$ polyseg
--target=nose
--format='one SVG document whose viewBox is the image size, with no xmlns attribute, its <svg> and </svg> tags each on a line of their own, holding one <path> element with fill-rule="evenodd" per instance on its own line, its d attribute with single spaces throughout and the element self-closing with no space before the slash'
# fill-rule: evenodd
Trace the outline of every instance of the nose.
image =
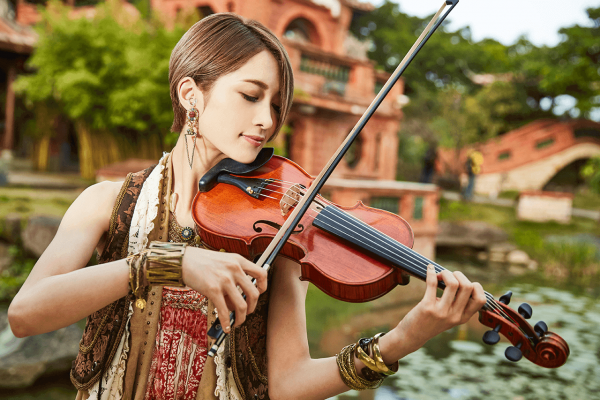
<svg viewBox="0 0 600 400">
<path fill-rule="evenodd" d="M 273 113 L 272 107 L 269 103 L 265 102 L 267 104 L 259 106 L 253 121 L 254 125 L 260 126 L 262 130 L 268 131 L 270 129 L 274 126 Z"/>
</svg>

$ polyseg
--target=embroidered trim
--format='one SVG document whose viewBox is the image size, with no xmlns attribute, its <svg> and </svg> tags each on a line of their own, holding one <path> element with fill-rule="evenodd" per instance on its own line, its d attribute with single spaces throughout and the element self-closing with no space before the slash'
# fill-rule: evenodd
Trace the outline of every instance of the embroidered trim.
<svg viewBox="0 0 600 400">
<path fill-rule="evenodd" d="M 101 380 L 98 380 L 88 392 L 89 396 L 88 400 L 120 400 L 123 396 L 123 379 L 125 372 L 127 360 L 127 354 L 129 350 L 129 345 L 128 341 L 130 334 L 129 329 L 126 329 L 119 343 L 117 350 L 120 354 L 119 358 L 114 358 L 110 366 L 106 371 Z M 128 325 L 133 313 L 132 302 L 127 302 L 129 303 L 126 320 Z M 100 388 L 100 381 L 104 382 L 104 388 Z"/>
<path fill-rule="evenodd" d="M 235 331 L 229 335 L 230 346 L 230 350 L 229 352 L 232 359 L 231 366 L 232 372 L 234 377 L 235 383 L 241 393 L 242 398 L 246 398 L 244 389 L 239 378 L 239 375 L 237 371 L 236 353 L 235 352 L 236 348 L 235 343 Z M 239 333 L 239 329 L 235 329 L 238 331 Z"/>
<path fill-rule="evenodd" d="M 240 400 L 246 398 L 243 394 L 243 389 L 242 389 L 236 385 L 230 385 L 231 378 L 227 370 L 225 363 L 225 346 L 221 344 L 214 358 L 214 361 L 216 365 L 216 373 L 217 379 L 214 394 L 216 396 L 221 400 Z M 230 350 L 229 353 L 233 353 Z"/>
<path fill-rule="evenodd" d="M 126 193 L 133 175 L 133 173 L 129 173 L 126 178 L 121 188 L 114 207 L 111 217 L 109 226 L 108 237 L 110 237 L 113 235 L 116 228 L 118 212 L 122 203 L 124 197 Z"/>
<path fill-rule="evenodd" d="M 76 380 L 72 369 L 70 373 L 70 380 L 77 390 L 87 390 L 95 384 L 102 377 L 103 370 L 101 370 L 95 375 L 87 382 L 83 384 Z M 123 319 L 116 337 L 122 337 L 123 333 L 127 327 L 128 323 L 128 319 L 124 318 Z M 113 345 L 112 349 L 107 358 L 106 357 L 107 363 L 112 362 L 118 347 Z M 124 312 L 124 316 L 126 311 L 130 306 L 132 297 L 129 294 L 125 299 Z M 113 303 L 113 304 L 117 305 L 121 299 L 120 299 Z"/>
<path fill-rule="evenodd" d="M 178 309 L 186 309 L 190 310 L 195 311 L 201 310 L 202 314 L 207 315 L 208 299 L 204 296 L 198 294 L 198 297 L 190 295 L 187 293 L 183 294 L 171 291 L 172 290 L 163 290 L 163 300 L 162 305 L 167 306 Z"/>
<path fill-rule="evenodd" d="M 148 235 L 154 228 L 154 221 L 158 213 L 158 209 L 161 185 L 161 181 L 164 175 L 165 165 L 169 153 L 165 153 L 157 165 L 145 181 L 140 192 L 133 214 L 129 235 L 128 254 L 136 253 L 147 247 L 148 243 Z"/>
<path fill-rule="evenodd" d="M 261 373 L 260 369 L 259 369 L 254 356 L 250 345 L 247 327 L 245 325 L 241 327 L 243 333 L 246 341 L 246 345 L 248 350 L 248 354 L 250 358 L 251 365 L 257 375 L 259 380 L 264 384 L 267 385 L 268 383 L 267 377 Z"/>
<path fill-rule="evenodd" d="M 79 349 L 84 355 L 90 352 L 98 339 L 100 334 L 104 328 L 108 320 L 109 315 L 113 312 L 118 302 L 117 300 L 116 302 L 112 303 L 110 308 L 105 314 L 91 342 L 88 346 L 84 346 L 81 340 L 79 345 Z"/>
</svg>

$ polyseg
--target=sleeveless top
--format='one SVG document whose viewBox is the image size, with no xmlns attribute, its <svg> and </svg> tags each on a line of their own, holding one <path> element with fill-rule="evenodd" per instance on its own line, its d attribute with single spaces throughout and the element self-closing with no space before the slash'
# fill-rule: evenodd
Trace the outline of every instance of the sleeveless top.
<svg viewBox="0 0 600 400">
<path fill-rule="evenodd" d="M 128 324 L 127 316 L 132 304 L 133 297 L 130 293 L 88 316 L 79 348 L 79 353 L 73 362 L 70 377 L 79 394 L 86 398 L 85 394 L 103 375 L 109 369 Z M 266 345 L 269 289 L 259 297 L 255 312 L 247 317 L 245 323 L 235 329 L 225 342 L 224 364 L 231 375 L 243 399 L 268 400 Z M 99 264 L 125 258 L 127 254 L 130 227 L 134 210 L 142 187 L 155 167 L 151 167 L 145 170 L 128 175 L 117 198 L 111 218 L 107 241 L 104 250 L 98 257 Z M 126 369 L 139 360 L 142 350 L 133 346 L 134 331 L 127 340 L 130 348 Z M 216 379 L 216 389 L 211 389 L 218 398 L 228 397 L 222 391 L 221 374 Z M 201 396 L 200 391 L 204 386 L 205 379 L 201 381 L 196 398 L 212 398 L 213 394 L 206 391 Z M 132 323 L 130 329 L 142 329 Z M 214 320 L 214 315 L 209 315 L 209 321 Z M 143 388 L 143 399 L 148 385 Z M 147 318 L 150 326 L 153 316 Z M 133 389 L 126 385 L 129 393 Z M 211 370 L 211 377 L 214 372 L 214 365 Z M 135 397 L 129 394 L 124 397 Z"/>
</svg>

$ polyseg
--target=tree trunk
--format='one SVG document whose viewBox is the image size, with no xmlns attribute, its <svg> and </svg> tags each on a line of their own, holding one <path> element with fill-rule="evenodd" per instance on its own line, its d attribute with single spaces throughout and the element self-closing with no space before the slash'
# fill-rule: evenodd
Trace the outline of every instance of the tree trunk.
<svg viewBox="0 0 600 400">
<path fill-rule="evenodd" d="M 82 120 L 75 123 L 79 146 L 79 156 L 80 172 L 82 177 L 88 179 L 94 179 L 96 175 L 96 171 L 106 165 L 123 160 L 122 152 L 119 146 L 117 139 L 112 135 L 106 132 L 92 131 Z"/>
</svg>

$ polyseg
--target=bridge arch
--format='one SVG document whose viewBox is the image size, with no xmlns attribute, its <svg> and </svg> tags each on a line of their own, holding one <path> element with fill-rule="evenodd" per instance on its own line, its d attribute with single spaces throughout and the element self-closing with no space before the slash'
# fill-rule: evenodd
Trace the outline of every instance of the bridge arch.
<svg viewBox="0 0 600 400">
<path fill-rule="evenodd" d="M 497 193 L 506 190 L 542 190 L 545 185 L 560 171 L 570 164 L 581 159 L 588 159 L 594 157 L 600 157 L 600 142 L 592 139 L 581 141 L 567 148 L 548 157 L 521 166 L 504 172 L 493 173 L 480 175 L 476 182 L 476 191 L 479 193 Z"/>
</svg>

